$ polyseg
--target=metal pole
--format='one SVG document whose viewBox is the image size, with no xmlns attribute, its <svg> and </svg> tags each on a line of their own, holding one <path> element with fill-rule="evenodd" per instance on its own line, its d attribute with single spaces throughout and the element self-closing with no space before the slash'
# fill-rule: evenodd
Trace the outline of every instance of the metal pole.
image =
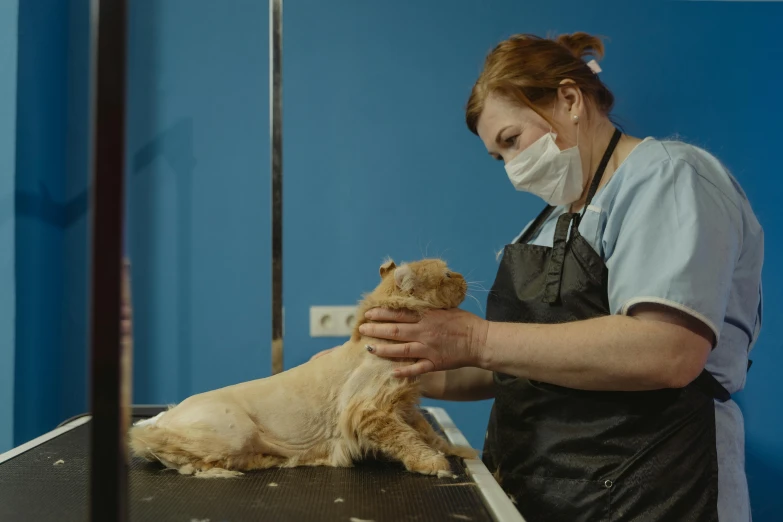
<svg viewBox="0 0 783 522">
<path fill-rule="evenodd" d="M 129 357 L 125 356 L 121 335 L 121 293 L 124 207 L 125 119 L 127 0 L 92 0 L 91 13 L 92 92 L 91 99 L 93 122 L 91 131 L 93 139 L 91 238 L 92 245 L 90 342 L 91 346 L 91 395 L 92 407 L 90 511 L 91 520 L 125 522 L 128 518 L 128 453 L 125 435 L 129 424 Z"/>
<path fill-rule="evenodd" d="M 272 349 L 271 354 L 273 375 L 283 371 L 283 329 L 282 274 L 282 120 L 282 73 L 281 69 L 282 39 L 282 0 L 270 0 L 270 96 L 271 150 L 271 187 L 272 217 Z"/>
</svg>

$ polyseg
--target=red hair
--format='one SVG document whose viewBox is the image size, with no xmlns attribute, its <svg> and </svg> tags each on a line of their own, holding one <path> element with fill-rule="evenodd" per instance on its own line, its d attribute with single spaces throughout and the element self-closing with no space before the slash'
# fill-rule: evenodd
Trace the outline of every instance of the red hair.
<svg viewBox="0 0 783 522">
<path fill-rule="evenodd" d="M 562 81 L 566 79 L 572 80 L 594 107 L 604 115 L 608 115 L 614 105 L 614 96 L 583 59 L 589 55 L 600 60 L 605 52 L 601 39 L 583 32 L 577 32 L 552 39 L 525 34 L 513 36 L 497 45 L 486 58 L 483 69 L 471 92 L 466 109 L 466 123 L 471 132 L 477 135 L 477 125 L 488 96 L 495 94 L 529 107 L 552 125 L 552 119 L 541 108 L 554 102 Z"/>
</svg>

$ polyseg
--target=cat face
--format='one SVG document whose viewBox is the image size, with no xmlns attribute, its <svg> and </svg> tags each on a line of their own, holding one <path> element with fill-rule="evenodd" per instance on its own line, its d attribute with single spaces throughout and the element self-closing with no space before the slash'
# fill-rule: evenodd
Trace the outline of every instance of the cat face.
<svg viewBox="0 0 783 522">
<path fill-rule="evenodd" d="M 436 307 L 445 309 L 458 307 L 465 298 L 467 290 L 467 283 L 462 275 L 449 269 L 446 263 L 439 259 L 425 259 L 419 261 L 401 264 L 398 268 L 393 261 L 388 261 L 381 266 L 380 273 L 382 279 L 386 277 L 393 277 L 395 293 L 412 296 L 430 303 Z"/>
</svg>

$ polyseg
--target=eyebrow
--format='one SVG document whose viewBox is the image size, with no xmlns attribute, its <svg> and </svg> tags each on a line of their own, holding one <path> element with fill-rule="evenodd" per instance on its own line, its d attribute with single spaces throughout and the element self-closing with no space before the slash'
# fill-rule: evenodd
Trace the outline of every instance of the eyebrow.
<svg viewBox="0 0 783 522">
<path fill-rule="evenodd" d="M 501 144 L 503 140 L 501 138 L 502 133 L 509 128 L 513 127 L 513 125 L 508 125 L 499 130 L 495 138 L 495 143 L 497 144 Z"/>
<path fill-rule="evenodd" d="M 502 145 L 502 141 L 501 136 L 504 131 L 511 127 L 513 127 L 513 125 L 507 125 L 499 130 L 495 138 L 495 143 L 498 145 Z M 492 151 L 488 151 L 488 154 L 495 159 L 500 159 L 498 154 L 497 153 Z"/>
</svg>

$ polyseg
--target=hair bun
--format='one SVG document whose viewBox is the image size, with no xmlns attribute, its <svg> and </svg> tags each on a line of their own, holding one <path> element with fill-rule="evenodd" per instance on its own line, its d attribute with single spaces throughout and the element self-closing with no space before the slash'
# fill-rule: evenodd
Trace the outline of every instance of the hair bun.
<svg viewBox="0 0 783 522">
<path fill-rule="evenodd" d="M 590 56 L 600 60 L 604 55 L 604 46 L 602 41 L 597 37 L 584 32 L 575 32 L 575 33 L 561 35 L 556 38 L 556 42 L 567 49 L 575 57 L 581 59 Z"/>
</svg>

